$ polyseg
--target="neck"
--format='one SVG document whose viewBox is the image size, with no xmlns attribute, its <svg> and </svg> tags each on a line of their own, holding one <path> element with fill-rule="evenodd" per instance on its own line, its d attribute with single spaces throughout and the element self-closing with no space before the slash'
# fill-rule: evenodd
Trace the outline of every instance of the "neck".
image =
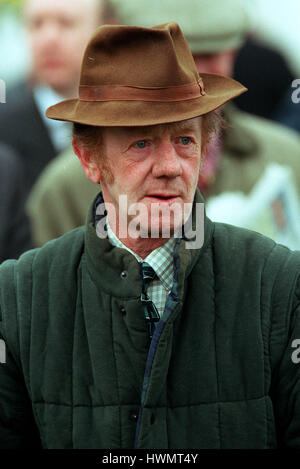
<svg viewBox="0 0 300 469">
<path fill-rule="evenodd" d="M 136 254 L 141 258 L 144 259 L 153 251 L 157 248 L 165 244 L 170 238 L 161 237 L 155 238 L 149 238 L 139 237 L 135 238 L 128 236 L 124 237 L 124 230 L 121 230 L 119 224 L 115 227 L 112 222 L 109 211 L 108 216 L 109 228 L 120 241 L 128 248 Z"/>
<path fill-rule="evenodd" d="M 157 248 L 165 244 L 168 240 L 169 239 L 164 238 L 150 239 L 146 239 L 142 238 L 134 239 L 128 238 L 130 239 L 122 239 L 122 243 L 141 258 L 142 259 L 144 260 L 149 254 Z"/>
</svg>

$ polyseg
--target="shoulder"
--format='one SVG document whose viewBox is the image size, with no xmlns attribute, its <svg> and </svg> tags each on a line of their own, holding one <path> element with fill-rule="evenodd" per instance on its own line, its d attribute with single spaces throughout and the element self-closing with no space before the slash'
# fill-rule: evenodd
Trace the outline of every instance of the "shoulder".
<svg viewBox="0 0 300 469">
<path fill-rule="evenodd" d="M 247 113 L 234 108 L 233 113 L 230 109 L 230 119 L 233 126 L 237 126 L 250 134 L 263 145 L 272 145 L 275 149 L 277 145 L 284 146 L 286 150 L 295 151 L 299 154 L 300 146 L 300 137 L 297 132 L 287 127 L 270 120 Z"/>
<path fill-rule="evenodd" d="M 80 163 L 78 159 L 74 154 L 71 146 L 69 148 L 54 158 L 47 166 L 40 177 L 40 181 L 44 183 L 51 180 L 59 178 L 66 178 L 68 174 L 70 178 L 81 168 Z"/>
<path fill-rule="evenodd" d="M 71 148 L 68 148 L 68 150 L 57 156 L 47 165 L 38 178 L 32 189 L 29 199 L 29 205 L 32 205 L 36 199 L 44 196 L 49 198 L 49 190 L 55 196 L 57 191 L 57 187 L 61 185 L 62 180 L 70 179 L 74 181 L 74 174 L 76 174 L 76 170 L 80 171 L 80 167 L 76 168 L 79 164 L 76 160 Z"/>
<path fill-rule="evenodd" d="M 26 278 L 31 281 L 35 278 L 37 282 L 42 278 L 66 277 L 78 264 L 82 255 L 84 244 L 84 227 L 79 227 L 56 239 L 50 241 L 40 248 L 33 249 L 22 254 L 18 260 L 8 260 L 1 264 L 0 269 L 0 291 L 4 291 L 7 288 L 18 288 L 19 284 L 18 279 L 21 278 L 23 282 Z"/>
<path fill-rule="evenodd" d="M 16 114 L 22 110 L 26 110 L 29 102 L 33 105 L 34 101 L 33 94 L 27 82 L 26 81 L 22 81 L 8 88 L 6 92 L 6 102 L 1 111 L 0 116 L 2 120 L 5 120 L 5 117 L 11 115 Z"/>
<path fill-rule="evenodd" d="M 0 267 L 0 332 L 16 360 L 20 361 L 21 349 L 23 347 L 24 356 L 28 356 L 30 348 L 30 333 L 33 321 L 41 321 L 40 328 L 41 333 L 47 326 L 47 319 L 50 313 L 57 314 L 57 305 L 64 298 L 63 308 L 67 308 L 69 303 L 73 301 L 76 296 L 78 273 L 84 248 L 84 227 L 80 227 L 55 240 L 51 241 L 42 247 L 28 251 L 17 260 L 9 260 L 2 263 Z"/>
<path fill-rule="evenodd" d="M 64 152 L 52 160 L 43 171 L 39 177 L 32 190 L 29 200 L 29 205 L 34 205 L 35 201 L 41 199 L 45 196 L 49 197 L 49 193 L 53 194 L 54 198 L 57 193 L 63 194 L 68 193 L 76 194 L 80 186 L 80 194 L 86 193 L 94 195 L 99 191 L 98 187 L 90 181 L 88 179 L 85 175 L 78 159 L 74 154 L 71 147 Z"/>
<path fill-rule="evenodd" d="M 233 277 L 235 272 L 246 272 L 249 279 L 253 273 L 253 279 L 257 274 L 262 275 L 268 270 L 272 270 L 271 278 L 275 279 L 278 273 L 279 277 L 283 275 L 283 271 L 287 270 L 286 274 L 289 279 L 296 278 L 300 273 L 300 251 L 292 251 L 286 247 L 276 243 L 271 239 L 259 233 L 246 229 L 223 223 L 214 223 L 213 245 L 217 259 L 221 259 L 228 272 L 231 271 Z"/>
<path fill-rule="evenodd" d="M 272 240 L 258 233 L 248 230 L 221 223 L 214 223 L 214 232 L 212 241 L 213 259 L 213 266 L 217 292 L 222 292 L 222 300 L 237 298 L 236 303 L 240 308 L 244 304 L 248 305 L 249 314 L 253 315 L 258 314 L 267 338 L 271 330 L 279 347 L 274 346 L 273 361 L 279 360 L 284 346 L 285 346 L 290 328 L 294 320 L 296 310 L 300 304 L 300 251 L 291 251 L 287 247 L 277 244 Z"/>
<path fill-rule="evenodd" d="M 84 224 L 89 204 L 99 191 L 99 186 L 93 183 L 86 177 L 78 159 L 70 148 L 67 151 L 57 157 L 46 167 L 37 180 L 33 187 L 27 200 L 27 210 L 31 219 L 34 242 L 39 246 L 43 244 L 47 241 L 78 226 Z"/>
</svg>

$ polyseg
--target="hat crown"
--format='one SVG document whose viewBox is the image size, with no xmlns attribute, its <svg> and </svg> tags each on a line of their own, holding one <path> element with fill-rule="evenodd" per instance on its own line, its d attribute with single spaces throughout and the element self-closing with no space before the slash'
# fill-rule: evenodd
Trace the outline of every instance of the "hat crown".
<svg viewBox="0 0 300 469">
<path fill-rule="evenodd" d="M 177 23 L 171 22 L 149 28 L 130 26 L 114 26 L 108 25 L 98 28 L 88 44 L 83 59 L 81 71 L 80 86 L 118 85 L 153 88 L 185 85 L 197 81 L 199 77 L 192 55 L 185 39 Z"/>
</svg>

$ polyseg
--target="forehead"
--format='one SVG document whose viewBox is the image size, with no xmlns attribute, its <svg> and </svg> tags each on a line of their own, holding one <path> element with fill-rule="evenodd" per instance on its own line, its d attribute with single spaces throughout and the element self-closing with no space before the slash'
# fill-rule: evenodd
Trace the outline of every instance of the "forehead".
<svg viewBox="0 0 300 469">
<path fill-rule="evenodd" d="M 54 15 L 59 16 L 68 16 L 73 17 L 77 15 L 81 15 L 88 9 L 95 8 L 96 10 L 97 6 L 98 0 L 26 0 L 25 4 L 24 9 L 25 18 L 30 18 L 34 16 L 47 16 L 45 15 L 52 16 Z"/>
<path fill-rule="evenodd" d="M 201 129 L 201 117 L 195 118 L 178 122 L 165 124 L 148 126 L 126 127 L 116 127 L 104 128 L 106 137 L 110 137 L 113 139 L 129 139 L 139 137 L 153 136 L 158 137 L 163 135 L 167 133 L 171 135 L 186 132 L 200 133 Z"/>
</svg>

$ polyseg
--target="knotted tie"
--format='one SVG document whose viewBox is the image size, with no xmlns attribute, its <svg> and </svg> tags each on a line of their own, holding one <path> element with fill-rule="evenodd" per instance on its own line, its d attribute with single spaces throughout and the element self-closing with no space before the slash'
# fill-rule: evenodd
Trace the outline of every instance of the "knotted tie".
<svg viewBox="0 0 300 469">
<path fill-rule="evenodd" d="M 152 338 L 155 328 L 155 323 L 159 321 L 160 317 L 157 309 L 154 303 L 152 302 L 147 293 L 147 289 L 150 283 L 154 278 L 156 274 L 154 270 L 150 265 L 145 262 L 140 264 L 141 268 L 142 283 L 142 287 L 141 300 L 146 320 L 148 324 L 149 330 L 150 339 Z"/>
</svg>

